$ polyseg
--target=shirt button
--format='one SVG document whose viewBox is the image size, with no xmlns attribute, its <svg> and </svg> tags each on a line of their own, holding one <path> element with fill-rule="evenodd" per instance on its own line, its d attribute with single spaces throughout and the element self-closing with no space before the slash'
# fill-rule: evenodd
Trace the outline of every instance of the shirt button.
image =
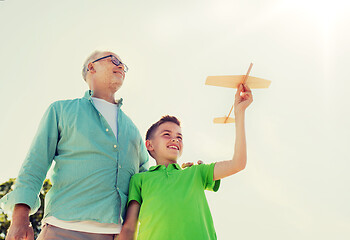
<svg viewBox="0 0 350 240">
<path fill-rule="evenodd" d="M 106 128 L 106 132 L 110 131 L 108 130 L 110 129 Z"/>
<path fill-rule="evenodd" d="M 119 190 L 119 187 L 117 187 L 117 190 Z"/>
<path fill-rule="evenodd" d="M 119 165 L 119 168 L 121 168 L 121 165 Z"/>
<path fill-rule="evenodd" d="M 115 148 L 117 148 L 117 145 L 112 146 Z"/>
</svg>

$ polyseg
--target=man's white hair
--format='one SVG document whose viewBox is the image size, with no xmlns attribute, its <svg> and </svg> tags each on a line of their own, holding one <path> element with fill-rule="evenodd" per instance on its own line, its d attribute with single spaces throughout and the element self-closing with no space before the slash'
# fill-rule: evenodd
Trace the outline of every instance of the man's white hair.
<svg viewBox="0 0 350 240">
<path fill-rule="evenodd" d="M 82 71 L 82 75 L 84 80 L 86 81 L 86 77 L 88 70 L 88 64 L 94 60 L 97 59 L 95 58 L 106 51 L 99 51 L 97 50 L 95 51 L 85 60 Z"/>
</svg>

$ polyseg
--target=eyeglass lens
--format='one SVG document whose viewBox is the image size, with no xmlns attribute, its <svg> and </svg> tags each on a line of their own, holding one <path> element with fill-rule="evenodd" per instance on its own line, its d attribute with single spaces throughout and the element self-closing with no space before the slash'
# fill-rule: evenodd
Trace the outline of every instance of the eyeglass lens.
<svg viewBox="0 0 350 240">
<path fill-rule="evenodd" d="M 121 63 L 123 65 L 125 73 L 126 72 L 128 71 L 128 67 L 123 63 L 120 62 L 119 59 L 115 58 L 116 57 L 111 57 L 112 62 L 117 66 L 119 66 Z"/>
</svg>

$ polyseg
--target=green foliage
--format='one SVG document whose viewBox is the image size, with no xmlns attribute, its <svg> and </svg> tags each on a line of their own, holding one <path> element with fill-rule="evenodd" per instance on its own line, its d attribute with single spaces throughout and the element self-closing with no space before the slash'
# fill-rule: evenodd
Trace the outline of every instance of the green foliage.
<svg viewBox="0 0 350 240">
<path fill-rule="evenodd" d="M 44 182 L 42 189 L 41 189 L 39 197 L 40 197 L 41 205 L 39 209 L 35 214 L 30 216 L 30 221 L 32 225 L 34 231 L 35 237 L 36 238 L 40 232 L 41 228 L 41 221 L 43 217 L 44 209 L 44 199 L 46 194 L 49 190 L 51 188 L 51 184 L 49 179 L 46 179 Z M 0 240 L 4 240 L 8 229 L 10 225 L 10 220 L 7 214 L 6 215 L 2 209 L 0 209 Z M 15 182 L 15 178 L 10 178 L 8 181 L 0 185 L 0 198 L 1 198 L 8 193 L 12 191 Z"/>
</svg>

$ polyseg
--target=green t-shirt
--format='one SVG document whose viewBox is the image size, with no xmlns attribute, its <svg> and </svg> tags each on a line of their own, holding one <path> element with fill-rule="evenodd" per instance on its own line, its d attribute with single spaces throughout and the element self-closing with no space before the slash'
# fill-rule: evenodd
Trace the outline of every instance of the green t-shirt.
<svg viewBox="0 0 350 240">
<path fill-rule="evenodd" d="M 136 174 L 131 178 L 129 192 L 129 198 L 128 202 L 135 200 L 141 204 L 139 216 L 140 223 L 137 240 L 169 240 L 173 239 L 190 240 L 209 240 L 217 239 L 212 218 L 204 191 L 205 190 L 217 191 L 221 180 L 213 181 L 213 175 L 215 163 L 207 165 L 206 164 L 196 165 L 182 170 L 178 164 L 170 164 L 167 168 L 163 165 L 159 165 L 151 167 L 148 172 Z"/>
</svg>

